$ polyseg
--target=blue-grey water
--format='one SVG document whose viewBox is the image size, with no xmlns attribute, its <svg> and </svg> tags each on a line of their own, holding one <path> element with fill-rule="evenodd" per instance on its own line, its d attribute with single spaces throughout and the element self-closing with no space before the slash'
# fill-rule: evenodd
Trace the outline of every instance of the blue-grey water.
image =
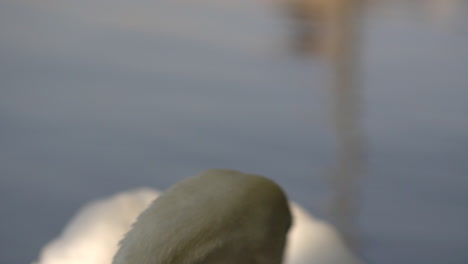
<svg viewBox="0 0 468 264">
<path fill-rule="evenodd" d="M 232 168 L 268 176 L 280 183 L 291 198 L 302 204 L 316 216 L 324 217 L 331 190 L 328 179 L 334 163 L 334 132 L 326 67 L 323 59 L 298 57 L 288 50 L 288 22 L 269 1 L 226 0 L 94 1 L 3 0 L 0 6 L 0 264 L 24 264 L 33 261 L 44 244 L 57 235 L 76 210 L 85 202 L 133 187 L 146 186 L 164 189 L 179 180 L 211 167 Z M 463 0 L 426 0 L 371 5 L 363 17 L 362 66 L 362 118 L 368 141 L 369 171 L 360 183 L 362 199 L 359 221 L 365 241 L 364 251 L 370 263 L 447 264 L 468 264 L 468 7 Z"/>
</svg>

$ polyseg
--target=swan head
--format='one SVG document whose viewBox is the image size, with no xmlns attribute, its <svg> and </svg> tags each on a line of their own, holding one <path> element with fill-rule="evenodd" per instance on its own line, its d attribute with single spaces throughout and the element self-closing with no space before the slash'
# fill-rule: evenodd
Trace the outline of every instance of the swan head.
<svg viewBox="0 0 468 264">
<path fill-rule="evenodd" d="M 212 264 L 216 263 L 235 264 L 241 263 L 250 264 L 278 264 L 282 262 L 287 233 L 291 225 L 291 215 L 286 196 L 278 185 L 265 177 L 230 170 L 212 169 L 178 183 L 164 193 L 157 199 L 140 215 L 130 231 L 125 235 L 113 260 L 113 264 L 153 264 L 157 263 L 180 264 Z"/>
</svg>

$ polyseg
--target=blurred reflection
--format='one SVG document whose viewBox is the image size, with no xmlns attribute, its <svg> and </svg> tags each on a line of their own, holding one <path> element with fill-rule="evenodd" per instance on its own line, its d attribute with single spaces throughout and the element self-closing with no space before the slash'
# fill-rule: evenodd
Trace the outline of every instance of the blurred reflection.
<svg viewBox="0 0 468 264">
<path fill-rule="evenodd" d="M 289 0 L 286 5 L 287 14 L 291 17 L 294 27 L 293 47 L 295 51 L 302 54 L 325 55 L 330 61 L 331 78 L 330 89 L 333 95 L 332 109 L 334 113 L 333 118 L 336 126 L 337 144 L 337 159 L 336 168 L 332 179 L 334 191 L 330 206 L 330 212 L 336 225 L 350 248 L 357 250 L 360 238 L 357 226 L 355 222 L 358 206 L 356 190 L 358 179 L 361 175 L 365 166 L 364 161 L 363 137 L 359 122 L 359 110 L 360 104 L 359 95 L 358 70 L 359 22 L 360 0 Z"/>
<path fill-rule="evenodd" d="M 457 11 L 461 6 L 461 0 L 430 0 L 428 7 L 429 8 L 429 12 L 434 19 L 435 20 L 439 22 L 447 22 L 450 18 L 454 16 Z"/>
<path fill-rule="evenodd" d="M 360 233 L 355 220 L 359 209 L 357 190 L 359 183 L 359 179 L 364 173 L 366 167 L 365 152 L 365 144 L 366 140 L 360 124 L 360 112 L 361 104 L 359 64 L 360 34 L 360 22 L 363 0 L 286 0 L 283 4 L 284 13 L 289 17 L 292 27 L 291 47 L 294 52 L 303 56 L 323 56 L 327 58 L 330 65 L 330 84 L 329 88 L 332 93 L 333 120 L 336 126 L 337 141 L 336 162 L 336 169 L 332 178 L 333 191 L 330 208 L 331 214 L 335 223 L 350 247 L 355 250 L 359 250 Z M 386 14 L 390 11 L 405 12 L 411 12 L 411 18 L 422 14 L 433 22 L 453 22 L 453 18 L 461 7 L 461 0 L 393 1 L 375 0 L 368 2 L 371 8 L 379 8 L 382 14 Z M 400 15 L 390 12 L 390 15 Z"/>
<path fill-rule="evenodd" d="M 287 0 L 283 5 L 284 11 L 291 20 L 292 28 L 292 40 L 291 45 L 293 50 L 299 54 L 319 54 L 324 52 L 325 47 L 324 43 L 325 37 L 325 29 L 327 17 L 327 7 L 333 1 L 315 0 Z"/>
<path fill-rule="evenodd" d="M 368 5 L 374 8 L 383 9 L 385 13 L 395 8 L 395 1 L 399 3 L 396 6 L 405 6 L 409 9 L 413 9 L 418 10 L 434 22 L 444 23 L 450 21 L 462 7 L 462 0 L 450 0 L 400 1 L 378 0 L 370 0 L 366 1 L 360 0 L 352 0 L 348 1 L 336 0 L 282 0 L 281 4 L 283 11 L 290 20 L 291 24 L 291 33 L 292 35 L 290 44 L 293 51 L 300 55 L 329 55 L 332 53 L 334 42 L 329 34 L 333 34 L 333 24 L 335 20 L 334 15 L 343 3 L 350 2 L 354 5 Z"/>
</svg>

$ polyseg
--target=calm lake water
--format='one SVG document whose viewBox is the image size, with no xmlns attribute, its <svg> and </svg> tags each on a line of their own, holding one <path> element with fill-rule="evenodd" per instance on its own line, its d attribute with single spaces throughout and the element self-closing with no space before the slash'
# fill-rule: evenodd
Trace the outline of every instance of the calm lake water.
<svg viewBox="0 0 468 264">
<path fill-rule="evenodd" d="M 33 261 L 44 244 L 58 234 L 77 209 L 85 202 L 133 187 L 146 186 L 163 189 L 184 178 L 213 167 L 231 168 L 269 176 L 281 184 L 291 198 L 303 205 L 318 217 L 326 217 L 326 204 L 331 194 L 329 178 L 334 162 L 334 133 L 326 66 L 323 59 L 298 57 L 289 50 L 288 22 L 271 2 L 258 0 L 134 1 L 86 0 L 79 1 L 5 0 L 0 3 L 0 229 L 0 263 L 23 264 Z M 363 18 L 362 69 L 364 86 L 362 95 L 363 121 L 368 141 L 369 171 L 359 184 L 363 197 L 359 217 L 363 235 L 366 239 L 364 251 L 370 263 L 447 264 L 463 264 L 468 262 L 468 11 L 466 0 L 390 1 L 369 6 Z"/>
</svg>

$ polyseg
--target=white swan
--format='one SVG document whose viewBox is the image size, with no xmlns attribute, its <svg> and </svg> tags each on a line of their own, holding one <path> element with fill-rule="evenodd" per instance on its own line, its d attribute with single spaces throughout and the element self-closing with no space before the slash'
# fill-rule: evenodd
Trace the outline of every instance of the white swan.
<svg viewBox="0 0 468 264">
<path fill-rule="evenodd" d="M 93 202 L 83 207 L 76 216 L 66 227 L 61 236 L 47 244 L 41 251 L 37 264 L 124 264 L 129 256 L 137 256 L 138 263 L 146 263 L 142 260 L 154 257 L 153 247 L 164 249 L 163 255 L 170 256 L 178 255 L 170 253 L 181 249 L 177 247 L 184 240 L 219 236 L 221 231 L 214 231 L 203 236 L 187 234 L 197 227 L 210 227 L 205 230 L 220 230 L 224 228 L 221 236 L 236 243 L 227 244 L 222 254 L 210 254 L 223 246 L 223 239 L 199 240 L 185 243 L 185 248 L 205 248 L 188 254 L 186 249 L 180 254 L 192 259 L 210 256 L 219 263 L 228 263 L 222 256 L 230 254 L 233 263 L 250 263 L 239 259 L 257 254 L 259 256 L 251 263 L 281 263 L 282 255 L 282 238 L 286 234 L 289 218 L 288 205 L 282 205 L 282 190 L 271 181 L 262 177 L 224 170 L 211 170 L 177 184 L 152 203 L 160 195 L 157 191 L 149 189 L 140 189 L 124 192 L 103 200 Z M 313 218 L 303 208 L 290 201 L 289 206 L 294 221 L 288 235 L 284 259 L 284 264 L 356 264 L 361 263 L 344 245 L 335 229 L 327 223 Z M 200 192 L 217 192 L 214 201 L 212 196 L 201 197 Z M 144 209 L 148 208 L 138 219 L 130 232 L 131 225 Z M 128 232 L 119 250 L 117 242 Z M 156 221 L 160 225 L 158 230 L 152 227 Z M 266 251 L 254 245 L 265 245 Z M 250 197 L 239 202 L 239 197 Z M 245 254 L 236 254 L 236 250 L 243 251 Z M 191 227 L 180 230 L 183 225 Z M 251 250 L 251 255 L 246 254 L 246 250 Z M 162 242 L 163 248 L 157 245 Z M 180 216 L 170 218 L 176 214 Z M 143 250 L 148 247 L 152 250 Z M 249 245 L 244 245 L 256 240 Z"/>
</svg>

